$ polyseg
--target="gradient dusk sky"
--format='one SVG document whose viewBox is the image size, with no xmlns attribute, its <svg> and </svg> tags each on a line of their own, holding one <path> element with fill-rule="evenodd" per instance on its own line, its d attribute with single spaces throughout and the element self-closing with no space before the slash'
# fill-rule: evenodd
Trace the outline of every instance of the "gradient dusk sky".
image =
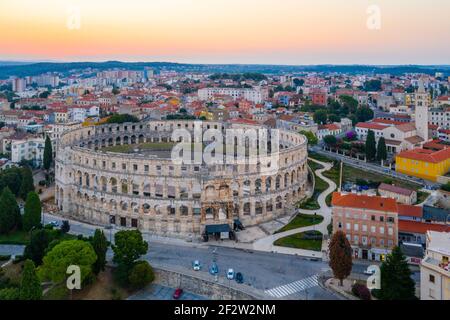
<svg viewBox="0 0 450 320">
<path fill-rule="evenodd" d="M 0 0 L 0 60 L 102 61 L 107 60 L 140 61 L 166 61 L 200 63 L 335 64 L 450 64 L 450 0 L 444 0 L 105 0 Z M 375 5 L 381 10 L 380 29 L 370 29 L 367 25 L 368 19 L 374 18 L 374 11 L 366 12 Z"/>
</svg>

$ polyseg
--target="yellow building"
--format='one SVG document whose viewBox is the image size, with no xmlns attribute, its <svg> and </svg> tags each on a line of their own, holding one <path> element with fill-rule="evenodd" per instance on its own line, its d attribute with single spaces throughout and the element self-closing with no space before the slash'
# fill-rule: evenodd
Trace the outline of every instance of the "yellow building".
<svg viewBox="0 0 450 320">
<path fill-rule="evenodd" d="M 437 178 L 446 174 L 450 169 L 450 148 L 448 148 L 437 151 L 419 148 L 419 149 L 408 150 L 400 153 L 396 156 L 396 171 L 405 174 L 433 181 L 437 181 Z"/>
</svg>

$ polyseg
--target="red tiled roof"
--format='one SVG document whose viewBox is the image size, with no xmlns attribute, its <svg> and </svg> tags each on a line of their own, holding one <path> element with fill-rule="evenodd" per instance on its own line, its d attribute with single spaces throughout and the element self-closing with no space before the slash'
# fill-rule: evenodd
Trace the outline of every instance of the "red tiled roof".
<svg viewBox="0 0 450 320">
<path fill-rule="evenodd" d="M 400 204 L 398 204 L 398 215 L 401 216 L 405 216 L 421 218 L 423 215 L 423 207 L 410 205 Z"/>
<path fill-rule="evenodd" d="M 375 210 L 387 212 L 398 212 L 398 208 L 395 199 L 391 198 L 384 198 L 379 196 L 375 196 L 361 195 L 351 193 L 349 194 L 345 194 L 337 192 L 334 192 L 332 196 L 332 205 L 335 206 L 356 208 L 365 209 Z"/>
<path fill-rule="evenodd" d="M 401 131 L 403 132 L 407 132 L 416 130 L 416 128 L 413 124 L 409 123 L 404 123 L 406 124 L 397 125 L 396 128 Z"/>
<path fill-rule="evenodd" d="M 436 151 L 425 149 L 416 148 L 418 149 L 409 150 L 401 152 L 396 157 L 404 158 L 421 161 L 433 163 L 438 163 L 450 158 L 450 147 L 442 150 Z"/>
<path fill-rule="evenodd" d="M 386 127 L 387 126 L 376 123 L 361 122 L 357 123 L 355 127 L 364 128 L 374 130 L 382 130 L 386 128 Z"/>
<path fill-rule="evenodd" d="M 399 227 L 399 232 L 406 232 L 424 234 L 429 230 L 433 231 L 442 232 L 449 230 L 448 226 L 441 224 L 437 224 L 427 223 L 415 221 L 403 220 L 399 220 L 399 224 L 398 229 Z"/>
<path fill-rule="evenodd" d="M 378 189 L 385 190 L 391 192 L 408 196 L 409 196 L 415 191 L 408 189 L 399 187 L 394 185 L 383 183 L 382 182 L 378 188 Z"/>
</svg>

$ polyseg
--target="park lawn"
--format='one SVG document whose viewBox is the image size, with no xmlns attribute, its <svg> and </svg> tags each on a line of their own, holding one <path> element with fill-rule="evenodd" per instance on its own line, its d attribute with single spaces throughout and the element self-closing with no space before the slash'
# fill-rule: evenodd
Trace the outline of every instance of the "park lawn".
<svg viewBox="0 0 450 320">
<path fill-rule="evenodd" d="M 15 231 L 14 233 L 6 234 L 0 234 L 0 244 L 9 244 L 24 245 L 28 244 L 29 240 L 29 232 L 23 231 L 19 230 L 21 231 Z"/>
<path fill-rule="evenodd" d="M 343 169 L 343 184 L 347 182 L 351 182 L 355 183 L 359 179 L 364 180 L 369 182 L 386 183 L 392 181 L 393 184 L 397 186 L 409 189 L 416 190 L 420 189 L 421 185 L 390 177 L 386 175 L 374 173 L 369 171 L 366 171 L 344 164 Z M 340 166 L 337 162 L 330 170 L 323 172 L 323 175 L 332 180 L 339 186 L 339 176 Z"/>
<path fill-rule="evenodd" d="M 279 246 L 292 248 L 310 250 L 317 251 L 321 251 L 322 245 L 322 240 L 304 239 L 305 233 L 299 233 L 285 237 L 279 239 L 274 242 L 274 245 Z M 308 233 L 318 235 L 322 235 L 322 233 L 318 231 L 308 231 Z"/>
<path fill-rule="evenodd" d="M 300 209 L 311 210 L 316 210 L 320 209 L 320 206 L 317 201 L 319 195 L 328 188 L 328 183 L 327 183 L 322 179 L 316 175 L 315 170 L 321 169 L 324 167 L 323 166 L 312 161 L 308 161 L 308 164 L 313 172 L 314 172 L 315 182 L 315 188 L 312 197 L 308 198 L 308 199 L 301 202 L 298 206 Z"/>
<path fill-rule="evenodd" d="M 303 227 L 314 225 L 321 223 L 323 220 L 323 216 L 319 215 L 312 215 L 299 213 L 289 223 L 274 233 L 278 233 L 298 228 Z"/>
<path fill-rule="evenodd" d="M 314 152 L 309 152 L 308 155 L 308 157 L 315 159 L 322 162 L 329 162 L 327 163 L 333 162 L 333 160 L 327 157 Z"/>
</svg>

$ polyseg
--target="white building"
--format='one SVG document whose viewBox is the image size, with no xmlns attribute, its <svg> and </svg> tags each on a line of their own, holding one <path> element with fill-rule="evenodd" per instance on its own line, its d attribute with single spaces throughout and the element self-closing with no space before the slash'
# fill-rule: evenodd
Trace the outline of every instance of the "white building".
<svg viewBox="0 0 450 320">
<path fill-rule="evenodd" d="M 428 125 L 429 123 L 429 95 L 425 90 L 422 81 L 419 81 L 419 86 L 417 91 L 415 94 L 415 124 L 417 131 L 417 135 L 420 136 L 426 143 L 429 139 Z"/>
<path fill-rule="evenodd" d="M 232 97 L 235 100 L 240 99 L 244 99 L 250 101 L 254 103 L 261 103 L 268 99 L 268 90 L 260 87 L 256 87 L 252 89 L 248 88 L 237 88 L 215 87 L 209 88 L 203 88 L 198 90 L 198 96 L 200 100 L 204 101 L 208 100 L 212 100 L 215 95 L 224 95 Z"/>
<path fill-rule="evenodd" d="M 15 92 L 21 92 L 25 91 L 26 87 L 26 80 L 23 78 L 16 78 L 12 80 L 12 90 Z"/>
<path fill-rule="evenodd" d="M 421 290 L 421 300 L 450 300 L 450 272 L 449 268 L 450 246 L 450 232 L 443 232 L 427 231 L 426 237 L 427 239 L 427 247 L 426 254 L 420 265 L 421 281 L 420 280 Z"/>
<path fill-rule="evenodd" d="M 32 160 L 35 166 L 40 166 L 42 165 L 44 150 L 45 140 L 40 137 L 29 136 L 22 139 L 13 139 L 10 141 L 11 159 L 12 163 L 18 163 L 24 160 Z"/>
</svg>

